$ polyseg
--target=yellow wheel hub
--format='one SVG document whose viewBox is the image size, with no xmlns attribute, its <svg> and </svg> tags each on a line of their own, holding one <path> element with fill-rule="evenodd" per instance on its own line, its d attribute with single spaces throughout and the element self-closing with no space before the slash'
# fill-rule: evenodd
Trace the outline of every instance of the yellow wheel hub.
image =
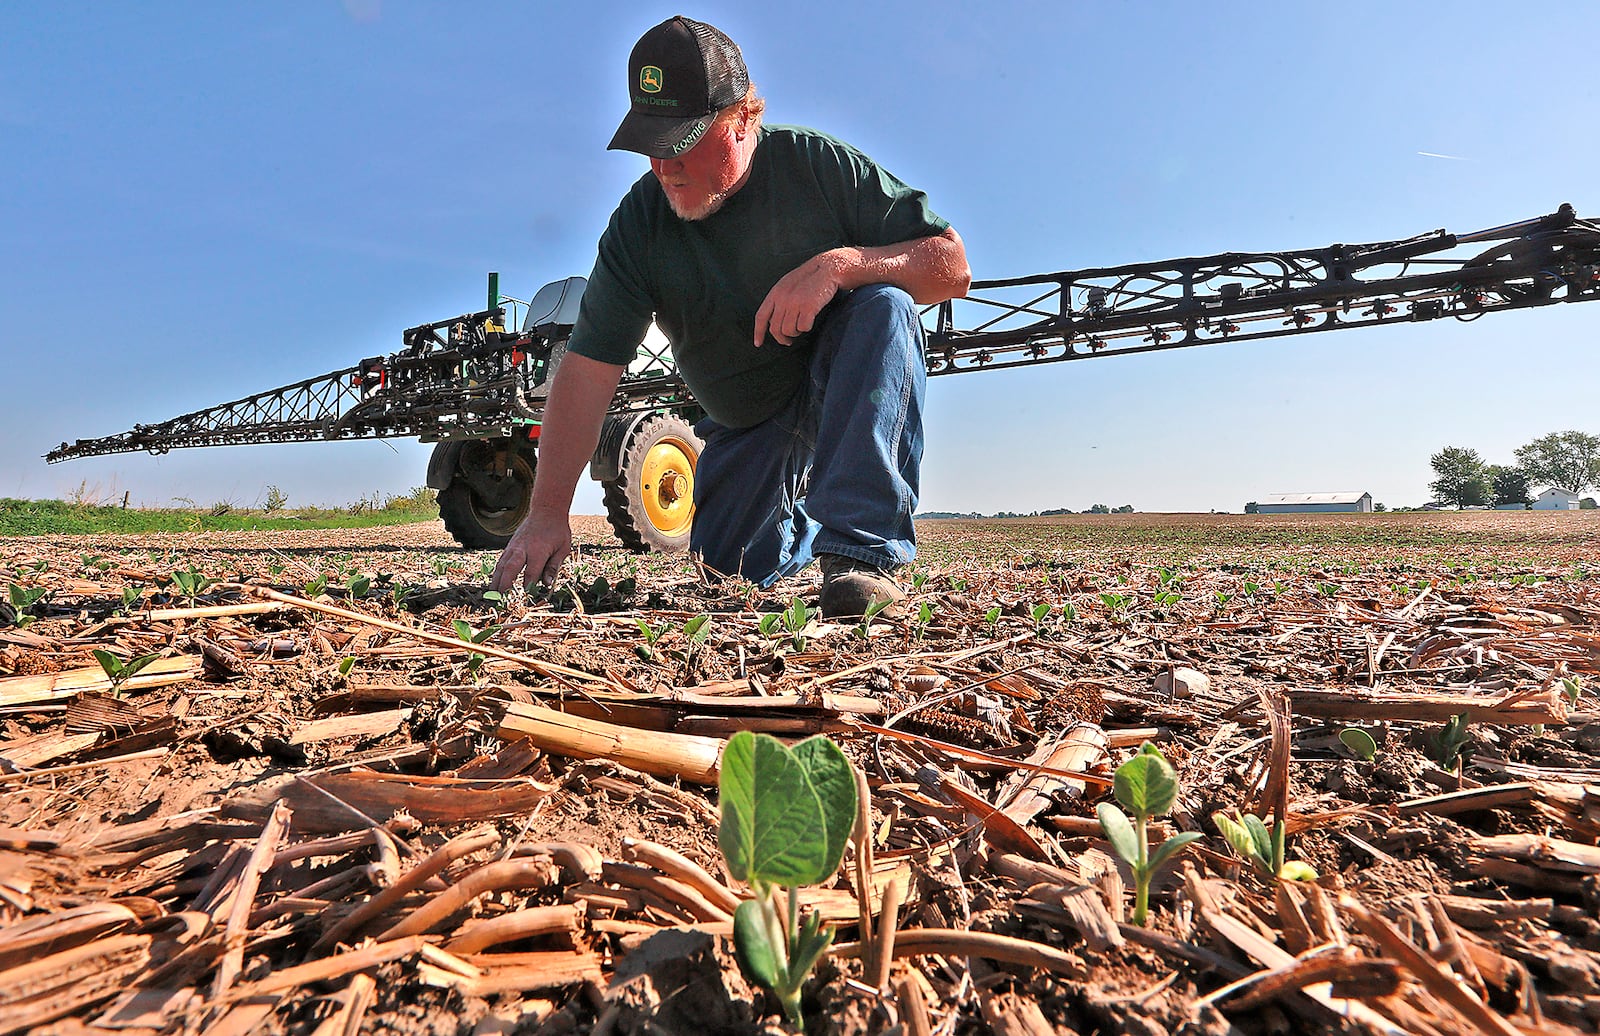
<svg viewBox="0 0 1600 1036">
<path fill-rule="evenodd" d="M 693 497 L 694 467 L 698 452 L 688 443 L 676 436 L 668 436 L 654 444 L 645 455 L 640 489 L 645 510 L 651 524 L 665 535 L 674 536 L 681 535 L 689 529 L 694 512 Z"/>
</svg>

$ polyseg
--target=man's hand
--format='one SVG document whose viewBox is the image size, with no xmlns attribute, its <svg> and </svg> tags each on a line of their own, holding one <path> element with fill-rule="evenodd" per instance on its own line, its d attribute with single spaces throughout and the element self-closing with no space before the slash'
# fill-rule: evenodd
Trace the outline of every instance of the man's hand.
<svg viewBox="0 0 1600 1036">
<path fill-rule="evenodd" d="M 565 513 L 530 510 L 527 517 L 515 532 L 504 549 L 491 578 L 492 589 L 502 592 L 509 589 L 520 576 L 525 589 L 531 590 L 536 581 L 550 587 L 555 581 L 564 561 L 571 551 L 572 537 L 569 520 Z"/>
<path fill-rule="evenodd" d="M 757 313 L 754 331 L 754 343 L 756 347 L 762 346 L 769 332 L 773 338 L 783 345 L 791 345 L 798 336 L 812 329 L 817 316 L 839 291 L 838 265 L 832 252 L 825 252 L 807 261 L 784 276 L 771 289 Z"/>
<path fill-rule="evenodd" d="M 811 330 L 819 313 L 840 291 L 853 290 L 868 284 L 887 283 L 905 290 L 918 305 L 929 305 L 965 295 L 972 282 L 963 243 L 952 227 L 939 234 L 886 246 L 846 246 L 823 252 L 786 274 L 773 286 L 756 315 L 753 343 L 760 348 L 768 333 L 783 345 L 791 345 L 797 336 Z"/>
</svg>

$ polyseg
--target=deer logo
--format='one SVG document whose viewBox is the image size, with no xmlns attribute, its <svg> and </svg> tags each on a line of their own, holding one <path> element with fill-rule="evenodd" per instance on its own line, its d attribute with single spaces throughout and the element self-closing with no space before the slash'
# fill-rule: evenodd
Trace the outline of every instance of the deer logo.
<svg viewBox="0 0 1600 1036">
<path fill-rule="evenodd" d="M 659 93 L 662 88 L 663 72 L 658 66 L 647 65 L 641 68 L 639 75 L 639 83 L 641 91 L 650 94 Z"/>
</svg>

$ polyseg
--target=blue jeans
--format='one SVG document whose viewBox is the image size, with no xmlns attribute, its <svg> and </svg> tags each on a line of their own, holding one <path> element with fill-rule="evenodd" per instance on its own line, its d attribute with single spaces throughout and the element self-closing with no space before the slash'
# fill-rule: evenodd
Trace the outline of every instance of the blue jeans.
<svg viewBox="0 0 1600 1036">
<path fill-rule="evenodd" d="M 926 386 L 923 330 L 914 301 L 903 290 L 889 285 L 868 285 L 833 300 L 815 332 L 809 380 L 778 413 L 756 426 L 733 430 L 706 418 L 694 429 L 706 444 L 696 466 L 694 492 L 696 509 L 689 545 L 716 572 L 741 575 L 765 587 L 802 569 L 819 553 L 842 554 L 888 570 L 911 561 L 916 553 L 912 515 L 917 503 L 923 438 L 922 415 Z M 763 348 L 786 348 L 771 342 Z"/>
</svg>

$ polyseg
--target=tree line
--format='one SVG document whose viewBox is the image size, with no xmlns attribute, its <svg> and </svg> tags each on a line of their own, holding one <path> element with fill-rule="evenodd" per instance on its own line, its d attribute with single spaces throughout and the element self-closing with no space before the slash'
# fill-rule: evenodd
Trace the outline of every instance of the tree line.
<svg viewBox="0 0 1600 1036">
<path fill-rule="evenodd" d="M 1533 488 L 1540 486 L 1563 489 L 1576 494 L 1600 485 L 1600 436 L 1573 430 L 1547 434 L 1515 450 L 1516 463 L 1508 465 L 1488 463 L 1475 449 L 1448 446 L 1432 456 L 1431 465 L 1437 477 L 1430 485 L 1435 501 L 1457 507 L 1531 504 Z"/>
</svg>

